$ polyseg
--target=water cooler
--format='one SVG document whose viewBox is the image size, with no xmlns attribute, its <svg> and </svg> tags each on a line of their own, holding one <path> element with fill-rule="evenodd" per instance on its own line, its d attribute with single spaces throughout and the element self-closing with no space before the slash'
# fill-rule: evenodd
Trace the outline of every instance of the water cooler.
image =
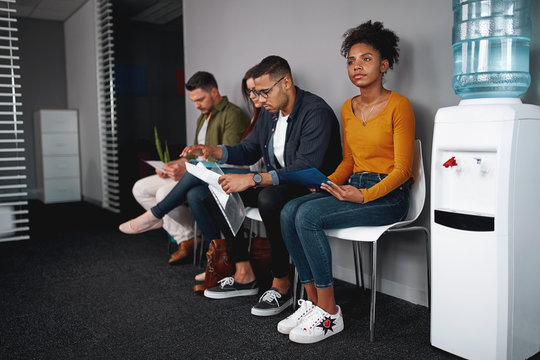
<svg viewBox="0 0 540 360">
<path fill-rule="evenodd" d="M 432 281 L 431 342 L 434 346 L 468 359 L 524 359 L 540 351 L 540 210 L 540 122 L 540 107 L 522 104 L 519 99 L 502 98 L 462 100 L 458 106 L 439 109 L 436 115 L 433 140 L 431 190 L 431 245 Z"/>
<path fill-rule="evenodd" d="M 453 0 L 454 20 L 453 36 L 454 58 L 453 86 L 456 94 L 464 99 L 456 106 L 439 109 L 435 118 L 432 151 L 431 178 L 431 342 L 433 346 L 468 359 L 525 359 L 540 351 L 540 209 L 540 149 L 540 106 L 523 104 L 519 98 L 529 87 L 530 0 Z"/>
</svg>

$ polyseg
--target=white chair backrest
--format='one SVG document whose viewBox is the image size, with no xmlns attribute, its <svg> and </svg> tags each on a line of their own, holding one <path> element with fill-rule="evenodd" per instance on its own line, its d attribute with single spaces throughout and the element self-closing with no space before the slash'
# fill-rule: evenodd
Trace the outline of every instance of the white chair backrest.
<svg viewBox="0 0 540 360">
<path fill-rule="evenodd" d="M 423 162 L 421 143 L 419 139 L 415 140 L 414 158 L 413 165 L 414 183 L 411 187 L 410 192 L 410 202 L 409 209 L 406 221 L 413 221 L 417 219 L 421 212 L 425 203 L 426 189 L 425 176 Z"/>
</svg>

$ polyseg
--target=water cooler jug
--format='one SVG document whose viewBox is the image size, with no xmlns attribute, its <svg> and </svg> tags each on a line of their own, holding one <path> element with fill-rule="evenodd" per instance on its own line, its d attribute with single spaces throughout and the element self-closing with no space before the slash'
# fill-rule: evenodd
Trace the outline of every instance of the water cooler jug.
<svg viewBox="0 0 540 360">
<path fill-rule="evenodd" d="M 531 32 L 531 22 L 529 14 L 531 6 L 531 0 L 453 0 L 454 24 L 452 34 L 452 40 L 454 64 L 454 75 L 452 81 L 453 88 L 456 94 L 464 99 L 494 97 L 518 97 L 524 94 L 530 85 L 529 62 L 529 51 Z"/>
<path fill-rule="evenodd" d="M 521 104 L 520 99 L 463 99 L 458 106 L 439 109 L 435 119 L 431 171 L 431 261 L 432 267 L 431 344 L 441 349 L 468 359 L 524 359 L 540 351 L 540 241 L 540 164 L 540 106 Z"/>
</svg>

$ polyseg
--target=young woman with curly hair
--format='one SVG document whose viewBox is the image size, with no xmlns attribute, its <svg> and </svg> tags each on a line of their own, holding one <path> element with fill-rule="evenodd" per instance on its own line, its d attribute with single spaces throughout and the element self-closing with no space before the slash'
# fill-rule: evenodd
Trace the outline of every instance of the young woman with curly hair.
<svg viewBox="0 0 540 360">
<path fill-rule="evenodd" d="M 350 81 L 359 88 L 360 93 L 345 101 L 341 111 L 344 142 L 344 158 L 333 174 L 329 176 L 330 181 L 321 185 L 322 190 L 291 201 L 281 211 L 281 223 L 283 236 L 309 300 L 300 300 L 298 310 L 278 324 L 278 332 L 289 335 L 289 340 L 300 343 L 312 343 L 320 341 L 343 330 L 343 317 L 334 297 L 331 250 L 324 230 L 347 227 L 384 225 L 400 221 L 406 217 L 409 205 L 409 187 L 412 180 L 415 128 L 414 114 L 408 98 L 383 87 L 383 75 L 398 62 L 399 50 L 397 46 L 399 39 L 394 32 L 383 27 L 382 23 L 369 21 L 347 31 L 340 51 L 345 58 Z"/>
</svg>

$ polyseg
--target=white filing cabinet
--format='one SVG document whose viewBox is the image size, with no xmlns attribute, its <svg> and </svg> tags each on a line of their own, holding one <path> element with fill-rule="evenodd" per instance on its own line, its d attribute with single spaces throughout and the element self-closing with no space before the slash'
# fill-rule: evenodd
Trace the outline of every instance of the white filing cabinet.
<svg viewBox="0 0 540 360">
<path fill-rule="evenodd" d="M 44 203 L 51 203 L 77 201 L 81 201 L 78 129 L 78 110 L 53 109 L 55 110 L 42 109 L 34 112 L 34 125 L 37 177 L 37 182 L 39 197 Z"/>
</svg>

